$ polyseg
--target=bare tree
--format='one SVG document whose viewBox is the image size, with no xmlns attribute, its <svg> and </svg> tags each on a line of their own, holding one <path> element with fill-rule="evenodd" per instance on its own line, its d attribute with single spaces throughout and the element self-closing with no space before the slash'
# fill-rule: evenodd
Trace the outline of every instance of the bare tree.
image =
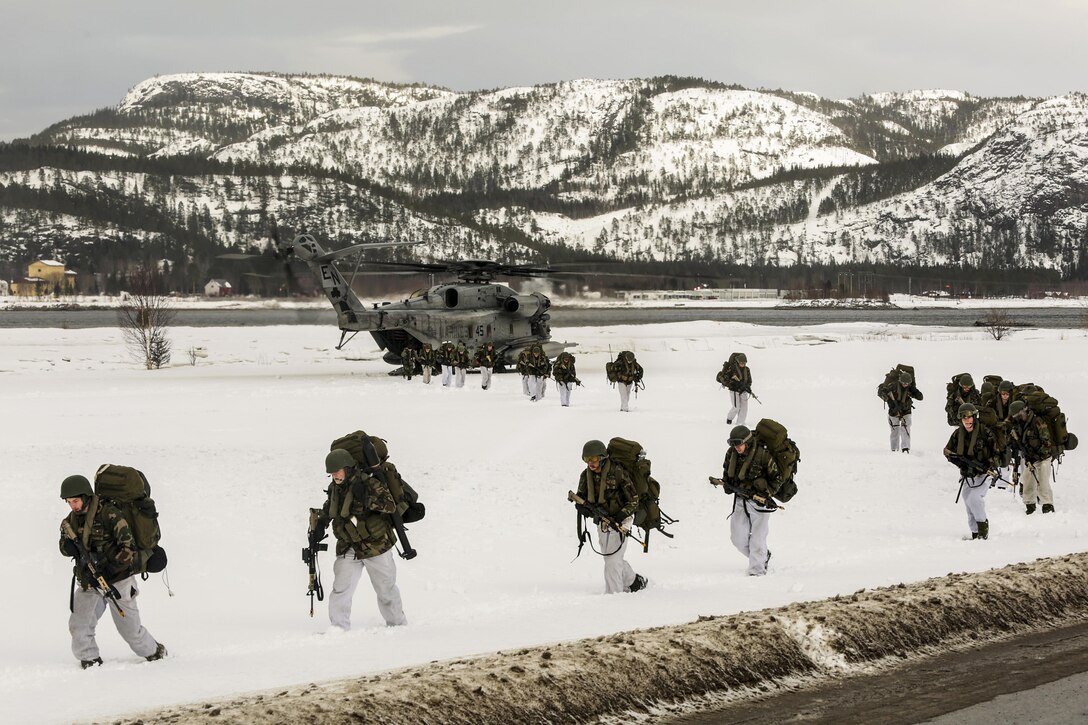
<svg viewBox="0 0 1088 725">
<path fill-rule="evenodd" d="M 1006 309 L 1001 309 L 991 308 L 986 314 L 981 323 L 981 324 L 994 339 L 1000 341 L 1010 332 L 1013 322 Z"/>
<path fill-rule="evenodd" d="M 160 273 L 154 267 L 142 266 L 129 274 L 127 281 L 130 289 L 127 298 L 119 309 L 119 322 L 125 342 L 134 358 L 145 364 L 148 370 L 160 368 L 170 360 L 171 342 L 167 335 L 167 331 L 175 316 L 170 298 L 165 295 Z"/>
</svg>

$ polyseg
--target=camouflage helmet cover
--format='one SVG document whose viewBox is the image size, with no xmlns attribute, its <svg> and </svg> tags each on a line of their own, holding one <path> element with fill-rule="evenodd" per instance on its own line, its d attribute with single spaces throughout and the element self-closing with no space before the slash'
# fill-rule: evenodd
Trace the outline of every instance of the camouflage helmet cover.
<svg viewBox="0 0 1088 725">
<path fill-rule="evenodd" d="M 959 406 L 958 413 L 958 417 L 961 419 L 968 417 L 974 417 L 978 415 L 978 409 L 973 403 L 964 403 Z"/>
<path fill-rule="evenodd" d="M 77 474 L 69 476 L 63 480 L 59 496 L 63 499 L 73 498 L 81 496 L 93 496 L 93 490 L 88 478 Z"/>
<path fill-rule="evenodd" d="M 737 352 L 739 353 L 735 353 L 735 360 L 740 363 L 746 363 L 747 359 L 746 354 L 742 352 Z"/>
<path fill-rule="evenodd" d="M 974 385 L 973 377 L 969 373 L 965 373 L 959 376 L 958 383 L 961 387 L 968 388 L 973 387 Z"/>
<path fill-rule="evenodd" d="M 1014 387 L 1015 387 L 1013 382 L 1009 380 L 1003 380 L 999 383 L 998 388 L 999 392 L 1011 392 Z"/>
<path fill-rule="evenodd" d="M 338 448 L 330 451 L 325 460 L 326 472 L 330 474 L 335 473 L 340 470 L 353 467 L 355 463 L 354 459 L 348 451 L 343 449 Z"/>
<path fill-rule="evenodd" d="M 985 395 L 992 393 L 994 389 L 993 383 L 985 380 L 980 389 L 980 394 Z"/>
<path fill-rule="evenodd" d="M 1027 407 L 1026 403 L 1021 400 L 1016 400 L 1010 404 L 1008 412 L 1009 416 L 1016 417 L 1022 413 Z"/>
</svg>

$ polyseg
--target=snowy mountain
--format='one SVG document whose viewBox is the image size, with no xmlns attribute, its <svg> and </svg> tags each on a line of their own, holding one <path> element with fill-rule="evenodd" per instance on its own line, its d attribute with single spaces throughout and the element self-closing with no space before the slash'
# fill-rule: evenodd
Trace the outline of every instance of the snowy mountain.
<svg viewBox="0 0 1088 725">
<path fill-rule="evenodd" d="M 408 238 L 426 241 L 422 258 L 472 256 L 555 262 L 598 254 L 619 259 L 775 266 L 843 263 L 1056 270 L 1074 275 L 1081 267 L 1086 225 L 1085 166 L 1088 100 L 1082 93 L 1047 99 L 989 99 L 949 90 L 884 93 L 837 101 L 802 92 L 753 90 L 690 78 L 590 80 L 465 93 L 346 77 L 223 73 L 164 76 L 141 82 L 114 107 L 57 123 L 26 143 L 0 147 L 0 259 L 8 264 L 47 252 L 73 265 L 107 272 L 144 253 L 167 259 L 198 276 L 214 268 L 215 253 L 266 243 L 272 228 L 309 230 L 338 244 L 363 238 Z"/>
</svg>

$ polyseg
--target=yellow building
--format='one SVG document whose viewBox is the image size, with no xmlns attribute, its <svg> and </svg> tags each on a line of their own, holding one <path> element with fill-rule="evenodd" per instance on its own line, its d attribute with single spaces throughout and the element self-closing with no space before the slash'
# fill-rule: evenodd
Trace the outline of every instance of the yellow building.
<svg viewBox="0 0 1088 725">
<path fill-rule="evenodd" d="M 59 290 L 61 294 L 72 294 L 76 288 L 77 273 L 67 270 L 63 263 L 55 260 L 39 260 L 29 264 L 26 278 L 13 281 L 11 285 L 11 294 L 25 296 L 41 296 L 50 295 Z"/>
</svg>

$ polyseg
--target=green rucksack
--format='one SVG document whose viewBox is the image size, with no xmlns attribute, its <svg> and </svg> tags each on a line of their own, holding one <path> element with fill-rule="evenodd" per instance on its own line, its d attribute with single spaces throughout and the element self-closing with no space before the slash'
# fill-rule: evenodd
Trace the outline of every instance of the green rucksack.
<svg viewBox="0 0 1088 725">
<path fill-rule="evenodd" d="M 917 380 L 915 377 L 914 367 L 906 364 L 898 364 L 887 372 L 883 382 L 877 386 L 877 396 L 885 400 L 888 393 L 897 389 L 901 373 L 905 372 L 909 374 L 917 386 Z"/>
<path fill-rule="evenodd" d="M 637 383 L 641 382 L 643 375 L 643 368 L 636 360 L 633 352 L 627 351 L 622 351 L 616 356 L 616 360 L 606 363 L 606 373 L 608 381 L 612 383 L 619 382 L 624 384 Z"/>
<path fill-rule="evenodd" d="M 388 450 L 386 441 L 376 436 L 370 436 L 363 431 L 358 430 L 334 440 L 330 446 L 330 450 L 339 448 L 347 451 L 364 472 L 373 473 L 374 469 L 369 465 L 364 453 L 363 440 L 368 438 L 380 460 L 383 474 L 389 489 L 401 513 L 403 523 L 413 523 L 425 517 L 425 505 L 419 501 L 418 493 L 401 477 L 394 464 L 388 460 Z"/>
<path fill-rule="evenodd" d="M 773 497 L 784 503 L 790 501 L 796 494 L 798 490 L 795 481 L 795 476 L 800 457 L 799 449 L 794 441 L 788 437 L 787 429 L 781 424 L 771 419 L 763 418 L 757 424 L 753 431 L 754 436 L 767 447 L 778 468 L 780 477 L 783 482 Z"/>
<path fill-rule="evenodd" d="M 660 484 L 651 474 L 651 463 L 639 442 L 614 436 L 607 444 L 607 452 L 610 461 L 624 469 L 632 480 L 639 498 L 639 504 L 634 516 L 634 525 L 644 530 L 644 551 L 648 549 L 649 535 L 651 531 L 656 529 L 669 538 L 674 537 L 664 529 L 664 525 L 674 523 L 674 519 L 661 511 L 659 506 Z"/>
<path fill-rule="evenodd" d="M 150 497 L 151 487 L 145 475 L 135 468 L 113 464 L 103 464 L 96 472 L 94 482 L 94 493 L 101 499 L 110 503 L 118 508 L 127 522 L 135 540 L 136 550 L 133 565 L 134 574 L 159 573 L 166 565 L 166 553 L 159 545 L 161 533 L 155 501 Z"/>
<path fill-rule="evenodd" d="M 1047 394 L 1038 387 L 1034 392 L 1020 397 L 1034 414 L 1046 421 L 1051 435 L 1053 445 L 1058 449 L 1054 459 L 1058 458 L 1067 450 L 1071 450 L 1077 447 L 1078 441 L 1076 436 L 1068 432 L 1066 416 L 1060 409 L 1058 402 L 1054 397 Z"/>
</svg>

